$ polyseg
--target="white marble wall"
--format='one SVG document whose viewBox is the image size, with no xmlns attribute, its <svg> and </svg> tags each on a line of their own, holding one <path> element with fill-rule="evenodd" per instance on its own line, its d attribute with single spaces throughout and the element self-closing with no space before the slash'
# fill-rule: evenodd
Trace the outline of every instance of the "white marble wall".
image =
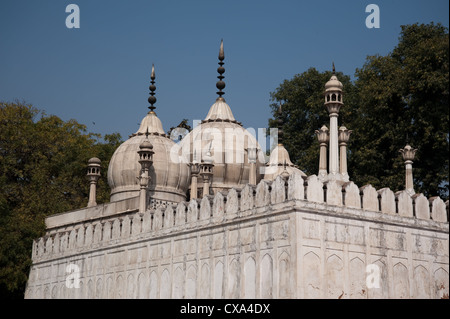
<svg viewBox="0 0 450 319">
<path fill-rule="evenodd" d="M 359 189 L 354 183 L 324 185 L 313 175 L 305 181 L 299 176 L 293 175 L 287 183 L 278 178 L 272 183 L 262 181 L 256 188 L 248 185 L 242 190 L 232 190 L 225 196 L 220 193 L 215 196 L 150 211 L 141 216 L 134 210 L 88 218 L 80 223 L 80 211 L 69 213 L 77 216 L 73 224 L 69 215 L 56 216 L 47 221 L 48 235 L 36 241 L 33 250 L 33 262 L 25 298 L 439 298 L 448 294 L 449 270 L 449 238 L 446 206 L 440 198 L 427 199 L 422 195 L 407 197 L 403 192 L 395 194 L 387 189 L 377 191 L 370 185 Z M 80 269 L 80 288 L 66 288 L 66 266 L 75 263 Z M 367 265 L 376 265 L 380 271 L 380 288 L 367 288 Z"/>
</svg>

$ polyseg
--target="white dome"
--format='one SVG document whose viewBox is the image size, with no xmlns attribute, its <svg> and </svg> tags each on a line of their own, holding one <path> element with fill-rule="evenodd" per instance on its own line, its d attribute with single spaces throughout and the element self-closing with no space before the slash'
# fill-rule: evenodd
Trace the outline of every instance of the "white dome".
<svg viewBox="0 0 450 319">
<path fill-rule="evenodd" d="M 266 166 L 265 171 L 264 180 L 275 180 L 276 177 L 281 174 L 286 170 L 290 174 L 297 173 L 303 176 L 306 176 L 306 174 L 300 170 L 291 162 L 290 157 L 287 151 L 283 145 L 279 144 L 272 150 L 269 161 Z"/>
<path fill-rule="evenodd" d="M 248 147 L 258 148 L 258 155 L 261 160 L 257 160 L 256 166 L 257 172 L 257 183 L 261 180 L 262 176 L 259 168 L 263 167 L 264 155 L 256 139 L 248 130 L 244 129 L 240 123 L 236 121 L 229 106 L 223 98 L 218 98 L 211 107 L 205 120 L 184 137 L 180 144 L 184 157 L 191 162 L 196 162 L 200 163 L 207 158 L 207 152 L 210 150 L 214 165 L 212 181 L 211 187 L 215 193 L 222 190 L 227 190 L 233 187 L 242 187 L 249 182 L 249 174 L 250 164 L 248 158 Z"/>
<path fill-rule="evenodd" d="M 189 169 L 185 161 L 181 160 L 177 161 L 173 161 L 174 155 L 170 152 L 178 150 L 175 143 L 164 135 L 161 122 L 154 112 L 149 112 L 143 120 L 139 129 L 136 133 L 118 147 L 114 153 L 109 164 L 108 173 L 108 182 L 111 189 L 111 201 L 116 201 L 132 197 L 138 196 L 140 187 L 139 182 L 137 178 L 140 174 L 141 166 L 138 161 L 139 160 L 138 151 L 140 146 L 147 138 L 145 134 L 148 132 L 148 140 L 153 147 L 153 163 L 149 171 L 150 180 L 149 185 L 149 195 L 151 199 L 156 199 L 166 201 L 174 201 L 178 202 L 186 199 L 186 193 L 188 189 L 190 176 Z M 178 153 L 174 156 L 178 157 Z"/>
<path fill-rule="evenodd" d="M 342 90 L 343 86 L 343 85 L 338 79 L 336 76 L 337 75 L 332 75 L 330 79 L 325 85 L 326 91 L 331 90 Z"/>
</svg>

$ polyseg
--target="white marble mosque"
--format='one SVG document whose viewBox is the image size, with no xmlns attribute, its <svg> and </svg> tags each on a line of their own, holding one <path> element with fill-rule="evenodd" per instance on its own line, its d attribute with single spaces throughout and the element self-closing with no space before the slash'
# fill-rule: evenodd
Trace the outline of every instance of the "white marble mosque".
<svg viewBox="0 0 450 319">
<path fill-rule="evenodd" d="M 254 136 L 237 121 L 224 98 L 224 53 L 222 41 L 219 53 L 218 97 L 209 110 L 204 120 L 177 144 L 166 135 L 161 121 L 155 113 L 155 70 L 152 70 L 148 113 L 142 121 L 138 131 L 118 147 L 110 161 L 107 175 L 111 193 L 110 203 L 96 205 L 96 184 L 100 175 L 100 159 L 94 158 L 87 163 L 91 188 L 88 207 L 51 216 L 46 219 L 47 234 L 33 242 L 32 262 L 25 298 L 261 298 L 340 298 L 344 299 L 389 298 L 449 298 L 449 240 L 448 203 L 437 197 L 427 198 L 422 194 L 416 194 L 413 187 L 413 163 L 415 150 L 408 145 L 401 150 L 406 167 L 405 190 L 376 189 L 370 185 L 357 186 L 347 172 L 347 143 L 352 132 L 343 126 L 338 127 L 339 109 L 344 106 L 343 86 L 333 71 L 332 77 L 325 85 L 325 106 L 329 113 L 330 123 L 316 132 L 320 145 L 320 161 L 317 175 L 306 176 L 291 160 L 283 142 L 282 122 L 279 120 L 278 145 L 274 147 L 266 163 L 263 150 Z"/>
</svg>

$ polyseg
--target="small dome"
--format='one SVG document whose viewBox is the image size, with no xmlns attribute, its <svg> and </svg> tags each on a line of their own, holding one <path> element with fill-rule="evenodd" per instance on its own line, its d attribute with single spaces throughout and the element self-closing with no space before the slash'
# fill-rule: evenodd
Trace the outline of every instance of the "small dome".
<svg viewBox="0 0 450 319">
<path fill-rule="evenodd" d="M 325 85 L 326 90 L 336 89 L 341 90 L 343 89 L 343 85 L 334 74 L 333 74 L 329 81 L 325 84 Z"/>
<path fill-rule="evenodd" d="M 95 157 L 94 157 L 90 159 L 89 158 L 88 164 L 101 164 L 101 160 L 99 158 Z"/>
<path fill-rule="evenodd" d="M 153 146 L 148 139 L 145 139 L 139 146 L 139 147 L 141 150 L 144 149 L 152 149 L 153 147 Z"/>
<path fill-rule="evenodd" d="M 303 176 L 306 176 L 306 174 L 300 170 L 291 162 L 290 157 L 287 151 L 283 145 L 277 145 L 272 151 L 268 162 L 265 168 L 265 172 L 264 177 L 265 180 L 275 180 L 276 176 L 283 174 L 286 170 L 289 175 L 294 173 L 298 173 Z"/>
</svg>

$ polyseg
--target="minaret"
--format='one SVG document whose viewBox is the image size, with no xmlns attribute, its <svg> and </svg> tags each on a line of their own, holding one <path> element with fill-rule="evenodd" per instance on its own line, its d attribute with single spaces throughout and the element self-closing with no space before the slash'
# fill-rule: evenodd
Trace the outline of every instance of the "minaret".
<svg viewBox="0 0 450 319">
<path fill-rule="evenodd" d="M 90 187 L 89 198 L 87 207 L 92 207 L 97 205 L 96 200 L 96 187 L 98 180 L 100 177 L 100 168 L 101 160 L 95 157 L 91 158 L 88 162 L 88 170 L 87 175 L 89 179 L 90 183 Z"/>
<path fill-rule="evenodd" d="M 415 152 L 416 154 L 417 149 L 413 149 L 408 143 L 404 148 L 398 151 L 402 153 L 403 159 L 405 162 L 406 173 L 405 184 L 405 188 L 406 190 L 411 196 L 415 194 L 413 182 L 412 164 L 415 157 Z"/>
<path fill-rule="evenodd" d="M 200 166 L 200 173 L 203 179 L 203 197 L 210 194 L 210 185 L 211 179 L 213 175 L 213 166 L 214 168 L 213 159 L 210 150 L 208 150 L 208 151 L 204 157 Z"/>
<path fill-rule="evenodd" d="M 347 170 L 347 144 L 349 140 L 350 136 L 353 131 L 352 130 L 348 130 L 345 126 L 341 126 L 339 129 L 339 136 L 338 141 L 339 139 L 340 155 L 340 173 L 344 181 L 347 182 L 349 181 L 349 176 Z"/>
<path fill-rule="evenodd" d="M 329 129 L 324 124 L 321 129 L 314 132 L 316 133 L 320 146 L 320 151 L 319 168 L 318 177 L 323 181 L 324 181 L 327 175 L 327 148 L 329 140 Z"/>
<path fill-rule="evenodd" d="M 191 172 L 191 182 L 190 199 L 194 199 L 198 197 L 198 178 L 200 171 L 200 163 L 198 163 L 195 157 L 195 155 L 193 161 L 193 162 L 189 164 Z"/>
<path fill-rule="evenodd" d="M 248 156 L 248 160 L 250 165 L 249 172 L 249 184 L 254 185 L 256 185 L 256 169 L 257 151 L 258 151 L 256 147 L 252 146 L 247 149 Z"/>
<path fill-rule="evenodd" d="M 343 103 L 342 91 L 343 85 L 338 79 L 335 74 L 335 68 L 333 62 L 333 72 L 332 76 L 325 86 L 325 102 L 324 104 L 329 114 L 330 120 L 330 126 L 329 151 L 329 164 L 328 179 L 331 180 L 342 180 L 342 179 L 339 173 L 339 167 L 338 122 L 339 111 Z"/>
<path fill-rule="evenodd" d="M 153 154 L 154 154 L 152 145 L 148 139 L 148 132 L 147 130 L 146 139 L 140 144 L 138 153 L 139 157 L 139 162 L 141 166 L 141 172 L 139 177 L 140 187 L 139 213 L 144 213 L 146 210 L 147 196 L 147 191 L 149 183 L 149 170 L 153 162 Z"/>
</svg>

